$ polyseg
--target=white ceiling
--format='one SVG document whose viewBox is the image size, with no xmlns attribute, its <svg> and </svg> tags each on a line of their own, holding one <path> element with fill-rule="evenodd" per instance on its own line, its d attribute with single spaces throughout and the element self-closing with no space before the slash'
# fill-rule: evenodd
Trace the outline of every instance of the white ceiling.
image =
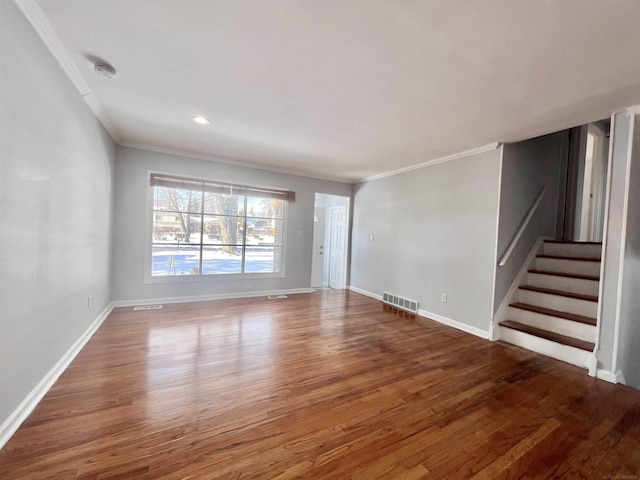
<svg viewBox="0 0 640 480">
<path fill-rule="evenodd" d="M 17 0 L 118 143 L 205 158 L 219 157 L 246 164 L 354 182 L 495 142 L 518 141 L 609 116 L 612 112 L 640 103 L 640 0 L 459 0 L 270 0 Z M 104 58 L 119 71 L 112 81 L 93 72 L 91 58 Z M 203 128 L 190 120 L 196 113 L 208 117 L 212 124 Z"/>
</svg>

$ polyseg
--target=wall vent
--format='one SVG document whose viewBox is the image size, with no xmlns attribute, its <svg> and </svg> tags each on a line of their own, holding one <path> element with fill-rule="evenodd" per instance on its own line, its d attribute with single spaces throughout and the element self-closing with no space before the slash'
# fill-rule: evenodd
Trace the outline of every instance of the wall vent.
<svg viewBox="0 0 640 480">
<path fill-rule="evenodd" d="M 142 306 L 137 306 L 132 309 L 135 311 L 139 311 L 156 310 L 161 309 L 164 307 L 161 305 L 144 305 Z"/>
<path fill-rule="evenodd" d="M 383 296 L 383 302 L 398 308 L 414 313 L 418 314 L 419 303 L 415 300 L 413 300 L 390 293 L 384 291 Z"/>
</svg>

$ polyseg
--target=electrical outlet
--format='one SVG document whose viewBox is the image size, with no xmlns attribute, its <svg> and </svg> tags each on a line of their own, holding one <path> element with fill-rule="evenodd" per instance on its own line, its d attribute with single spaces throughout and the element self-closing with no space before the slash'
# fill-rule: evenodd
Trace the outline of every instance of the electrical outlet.
<svg viewBox="0 0 640 480">
<path fill-rule="evenodd" d="M 91 306 L 92 301 L 92 297 L 90 296 L 88 296 L 87 299 L 87 308 L 90 308 Z"/>
<path fill-rule="evenodd" d="M 442 302 L 446 303 L 447 301 L 447 294 L 445 293 L 441 293 L 441 302 Z"/>
</svg>

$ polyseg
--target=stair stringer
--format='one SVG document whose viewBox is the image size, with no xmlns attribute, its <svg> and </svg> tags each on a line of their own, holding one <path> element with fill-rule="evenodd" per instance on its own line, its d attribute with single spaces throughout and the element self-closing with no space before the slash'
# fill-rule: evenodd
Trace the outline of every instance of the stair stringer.
<svg viewBox="0 0 640 480">
<path fill-rule="evenodd" d="M 495 341 L 500 340 L 500 331 L 499 324 L 508 319 L 509 309 L 509 305 L 517 301 L 518 297 L 518 288 L 526 284 L 528 270 L 532 268 L 535 264 L 537 255 L 543 252 L 544 245 L 544 241 L 552 238 L 550 237 L 539 237 L 530 252 L 497 310 L 492 320 L 489 333 L 491 341 Z"/>
</svg>

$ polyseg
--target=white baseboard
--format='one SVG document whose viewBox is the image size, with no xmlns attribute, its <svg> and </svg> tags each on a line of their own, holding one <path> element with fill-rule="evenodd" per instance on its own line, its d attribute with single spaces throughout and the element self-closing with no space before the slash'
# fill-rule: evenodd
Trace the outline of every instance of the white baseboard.
<svg viewBox="0 0 640 480">
<path fill-rule="evenodd" d="M 378 295 L 373 293 L 353 286 L 349 286 L 348 289 L 356 293 L 358 293 L 380 301 L 382 301 L 382 295 Z"/>
<path fill-rule="evenodd" d="M 618 383 L 618 381 L 617 377 L 613 372 L 606 370 L 601 369 L 597 369 L 596 372 L 596 378 L 598 378 L 614 384 Z"/>
<path fill-rule="evenodd" d="M 256 292 L 246 292 L 227 294 L 184 297 L 177 297 L 137 300 L 131 300 L 111 302 L 54 366 L 24 399 L 7 419 L 0 426 L 0 450 L 5 445 L 42 399 L 60 376 L 86 344 L 115 307 L 130 306 L 161 303 L 165 304 L 236 298 L 245 298 L 263 296 L 288 294 L 309 293 L 314 290 L 310 288 L 301 288 L 297 289 L 279 290 Z"/>
<path fill-rule="evenodd" d="M 437 322 L 480 337 L 486 339 L 490 338 L 489 332 L 476 328 L 455 320 L 427 311 L 423 309 L 418 309 L 418 315 Z M 382 295 L 378 295 L 373 293 L 353 286 L 349 286 L 349 289 L 357 293 L 382 301 Z"/>
<path fill-rule="evenodd" d="M 450 318 L 421 309 L 418 312 L 419 315 L 428 319 L 436 321 L 443 324 L 474 335 L 487 340 L 491 338 L 490 332 L 485 330 L 480 329 Z"/>
<path fill-rule="evenodd" d="M 7 419 L 0 426 L 0 450 L 6 444 L 39 403 L 49 390 L 78 354 L 98 329 L 114 308 L 113 303 L 110 303 L 92 323 L 87 329 L 74 343 L 69 349 L 23 400 Z"/>
<path fill-rule="evenodd" d="M 493 342 L 500 340 L 499 339 L 499 325 L 492 322 L 490 325 L 488 335 L 489 333 L 489 337 L 488 339 Z"/>
<path fill-rule="evenodd" d="M 128 307 L 153 304 L 168 304 L 193 302 L 241 298 L 264 297 L 274 295 L 290 295 L 304 293 L 310 293 L 314 291 L 313 288 L 304 288 L 280 290 L 240 292 L 193 296 L 167 297 L 161 298 L 122 300 L 112 302 L 114 307 Z"/>
<path fill-rule="evenodd" d="M 598 369 L 597 368 L 598 364 L 598 360 L 596 356 L 595 351 L 591 356 L 588 369 L 588 375 L 592 377 L 596 377 Z"/>
</svg>

